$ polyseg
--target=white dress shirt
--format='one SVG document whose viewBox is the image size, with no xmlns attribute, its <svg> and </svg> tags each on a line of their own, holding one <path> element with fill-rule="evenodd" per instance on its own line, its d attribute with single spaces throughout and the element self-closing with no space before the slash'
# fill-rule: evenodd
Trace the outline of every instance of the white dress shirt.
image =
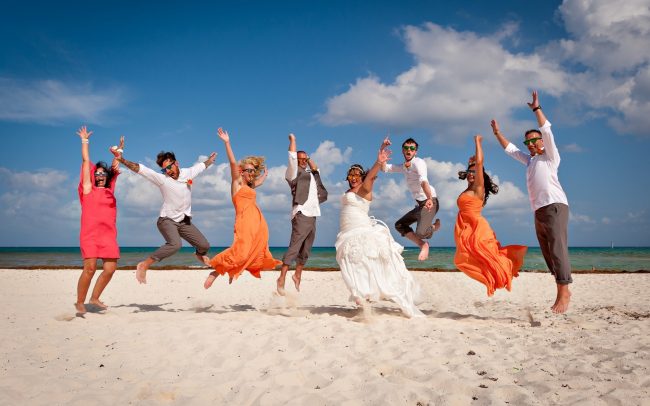
<svg viewBox="0 0 650 406">
<path fill-rule="evenodd" d="M 382 171 L 386 172 L 403 173 L 405 177 L 408 187 L 414 199 L 420 201 L 426 200 L 427 197 L 422 188 L 421 183 L 425 180 L 428 184 L 427 167 L 425 161 L 417 156 L 411 159 L 411 164 L 408 168 L 404 164 L 400 165 L 386 164 Z M 433 198 L 437 196 L 434 187 L 429 184 L 429 187 L 431 191 L 431 197 Z"/>
<path fill-rule="evenodd" d="M 151 169 L 139 163 L 139 174 L 160 188 L 163 199 L 163 203 L 160 212 L 160 217 L 167 217 L 177 222 L 181 221 L 186 216 L 191 216 L 191 185 L 188 184 L 188 180 L 192 180 L 208 167 L 202 162 L 194 165 L 190 168 L 181 168 L 179 172 L 179 176 L 177 180 L 159 172 Z"/>
<path fill-rule="evenodd" d="M 558 174 L 558 170 L 560 163 L 560 156 L 551 129 L 551 123 L 547 120 L 543 126 L 539 128 L 544 145 L 544 154 L 532 156 L 519 150 L 515 145 L 511 143 L 505 148 L 505 152 L 512 157 L 527 166 L 526 176 L 530 202 L 533 211 L 553 203 L 562 203 L 568 205 L 568 201 L 559 181 Z"/>
<path fill-rule="evenodd" d="M 305 169 L 310 175 L 310 182 L 308 196 L 304 204 L 293 205 L 291 213 L 291 218 L 295 217 L 298 212 L 302 212 L 303 215 L 310 217 L 317 217 L 321 215 L 320 207 L 318 199 L 318 192 L 316 182 L 309 167 Z M 298 169 L 297 152 L 293 151 L 288 151 L 288 166 L 285 175 L 285 179 L 288 181 L 292 181 L 297 177 Z"/>
</svg>

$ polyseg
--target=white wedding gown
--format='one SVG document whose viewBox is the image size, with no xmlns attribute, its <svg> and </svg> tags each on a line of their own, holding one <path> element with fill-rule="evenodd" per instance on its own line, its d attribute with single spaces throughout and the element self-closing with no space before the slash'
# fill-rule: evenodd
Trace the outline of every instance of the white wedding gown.
<svg viewBox="0 0 650 406">
<path fill-rule="evenodd" d="M 424 316 L 414 303 L 418 299 L 420 292 L 419 286 L 405 266 L 402 256 L 403 247 L 393 239 L 388 228 L 384 223 L 368 216 L 370 202 L 353 192 L 348 192 L 343 195 L 341 200 L 340 229 L 335 243 L 336 251 L 336 258 L 341 270 L 344 281 L 351 293 L 350 300 L 365 299 L 372 301 L 387 299 L 395 302 L 408 317 Z"/>
</svg>

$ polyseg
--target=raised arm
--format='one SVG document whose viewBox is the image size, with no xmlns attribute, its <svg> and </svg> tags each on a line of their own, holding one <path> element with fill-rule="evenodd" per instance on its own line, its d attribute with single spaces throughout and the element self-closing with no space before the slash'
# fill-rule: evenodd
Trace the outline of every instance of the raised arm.
<svg viewBox="0 0 650 406">
<path fill-rule="evenodd" d="M 500 131 L 497 121 L 493 119 L 492 121 L 491 119 L 491 125 L 493 133 L 496 137 L 501 146 L 505 149 L 510 143 L 508 139 L 503 136 Z"/>
<path fill-rule="evenodd" d="M 86 126 L 82 126 L 76 133 L 80 136 L 81 142 L 82 166 L 82 188 L 84 194 L 89 194 L 92 188 L 90 173 L 89 141 L 89 137 L 92 135 L 92 131 L 88 132 Z"/>
<path fill-rule="evenodd" d="M 390 158 L 391 150 L 384 149 L 380 149 L 378 153 L 377 159 L 373 165 L 368 171 L 364 180 L 357 194 L 367 200 L 372 200 L 372 191 L 374 183 L 377 177 L 378 173 L 381 168 Z"/>
<path fill-rule="evenodd" d="M 217 154 L 214 152 L 212 152 L 209 156 L 204 162 L 206 169 L 215 162 L 215 161 Z"/>
<path fill-rule="evenodd" d="M 546 123 L 547 119 L 544 114 L 539 103 L 538 95 L 537 91 L 533 91 L 532 94 L 532 101 L 531 103 L 527 103 L 528 105 L 534 113 L 536 117 L 538 124 L 539 127 L 541 127 Z"/>
<path fill-rule="evenodd" d="M 288 137 L 289 139 L 289 146 L 288 151 L 289 155 L 287 168 L 285 172 L 285 179 L 288 181 L 293 181 L 297 176 L 298 167 L 297 158 L 296 136 L 291 132 Z"/>
<path fill-rule="evenodd" d="M 483 174 L 484 170 L 484 160 L 482 146 L 482 135 L 478 134 L 474 136 L 475 146 L 475 163 L 474 167 L 475 173 L 474 179 L 473 189 L 477 197 L 483 200 L 485 191 L 484 188 L 484 178 Z"/>
<path fill-rule="evenodd" d="M 115 173 L 119 173 L 119 162 L 120 164 L 119 158 L 121 158 L 123 153 L 124 147 L 124 136 L 121 136 L 119 145 L 111 147 L 109 150 L 114 156 L 112 163 L 112 168 Z"/>
<path fill-rule="evenodd" d="M 223 141 L 226 149 L 228 159 L 230 164 L 231 173 L 231 177 L 233 184 L 235 181 L 239 182 L 241 177 L 241 172 L 237 161 L 236 160 L 230 144 L 229 134 L 221 128 L 218 128 L 218 134 L 219 138 Z"/>
<path fill-rule="evenodd" d="M 291 152 L 295 152 L 297 151 L 296 144 L 296 138 L 294 134 L 290 132 L 289 137 L 289 147 L 288 151 Z"/>
<path fill-rule="evenodd" d="M 263 169 L 262 167 L 263 172 L 255 181 L 254 187 L 256 188 L 262 185 L 266 179 L 268 174 L 268 171 L 266 167 L 264 167 Z"/>
</svg>

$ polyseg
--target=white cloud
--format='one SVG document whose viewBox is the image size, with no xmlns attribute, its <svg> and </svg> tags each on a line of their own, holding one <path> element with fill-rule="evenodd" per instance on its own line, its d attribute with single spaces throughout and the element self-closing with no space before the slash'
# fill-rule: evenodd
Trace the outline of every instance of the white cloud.
<svg viewBox="0 0 650 406">
<path fill-rule="evenodd" d="M 340 148 L 336 147 L 335 142 L 328 140 L 321 142 L 315 152 L 309 155 L 318 166 L 320 172 L 322 177 L 326 177 L 332 173 L 337 165 L 348 163 L 350 160 L 350 156 L 352 152 L 352 148 L 348 147 L 342 152 Z"/>
<path fill-rule="evenodd" d="M 55 80 L 49 80 L 27 81 L 0 77 L 0 120 L 36 122 L 41 123 L 54 123 L 68 119 L 73 119 L 79 121 L 98 123 L 102 120 L 105 113 L 120 106 L 124 103 L 125 95 L 124 89 L 117 87 L 102 89 L 96 89 L 89 83 L 81 84 L 66 83 Z"/>
<path fill-rule="evenodd" d="M 579 223 L 594 224 L 595 222 L 594 220 L 587 215 L 579 214 L 571 212 L 570 211 L 569 218 L 570 222 L 575 223 Z"/>
<path fill-rule="evenodd" d="M 649 136 L 650 120 L 650 21 L 650 9 L 647 0 L 567 0 L 559 7 L 559 13 L 569 34 L 568 38 L 544 44 L 532 53 L 510 51 L 503 44 L 506 39 L 516 38 L 518 26 L 512 23 L 505 24 L 492 35 L 484 36 L 471 32 L 462 32 L 430 22 L 420 27 L 407 26 L 402 29 L 405 46 L 414 58 L 413 66 L 391 79 L 383 80 L 372 73 L 355 81 L 348 90 L 326 100 L 326 111 L 320 118 L 322 123 L 333 126 L 357 123 L 364 123 L 400 130 L 420 128 L 430 131 L 438 142 L 459 143 L 474 132 L 484 130 L 492 117 L 497 118 L 506 134 L 525 126 L 514 116 L 530 98 L 531 87 L 554 97 L 562 97 L 562 111 L 576 111 L 572 116 L 583 118 L 605 115 L 610 125 L 619 133 Z"/>
<path fill-rule="evenodd" d="M 579 144 L 575 143 L 570 143 L 572 144 L 565 145 L 562 149 L 566 152 L 571 152 L 576 153 L 583 152 L 583 149 Z"/>
<path fill-rule="evenodd" d="M 415 65 L 395 78 L 392 83 L 384 83 L 374 75 L 357 79 L 347 92 L 330 98 L 327 102 L 327 111 L 321 118 L 322 122 L 329 125 L 341 125 L 353 123 L 370 123 L 398 129 L 424 128 L 430 130 L 438 141 L 455 143 L 479 129 L 488 127 L 491 117 L 505 117 L 501 121 L 505 129 L 517 121 L 511 117 L 511 111 L 522 107 L 524 101 L 529 99 L 529 88 L 533 83 L 553 95 L 561 95 L 568 87 L 568 78 L 555 63 L 543 59 L 536 55 L 515 54 L 505 49 L 501 44 L 502 36 L 482 37 L 470 32 L 460 32 L 428 22 L 422 27 L 407 26 L 403 30 L 406 47 L 415 59 Z M 508 25 L 509 33 L 514 26 Z"/>
</svg>

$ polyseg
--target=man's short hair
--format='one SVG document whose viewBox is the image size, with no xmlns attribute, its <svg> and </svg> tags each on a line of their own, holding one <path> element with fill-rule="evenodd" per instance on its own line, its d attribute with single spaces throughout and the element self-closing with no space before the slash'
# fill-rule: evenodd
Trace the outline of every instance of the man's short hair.
<svg viewBox="0 0 650 406">
<path fill-rule="evenodd" d="M 161 151 L 157 156 L 156 162 L 161 169 L 164 161 L 169 159 L 170 160 L 176 161 L 175 155 L 173 152 Z"/>
<path fill-rule="evenodd" d="M 417 150 L 419 145 L 418 144 L 413 138 L 409 138 L 403 142 L 402 147 L 403 147 L 407 144 L 415 144 Z"/>
<path fill-rule="evenodd" d="M 301 150 L 300 150 L 295 153 L 297 154 L 302 154 L 300 153 L 307 155 L 307 153 L 305 151 Z"/>
<path fill-rule="evenodd" d="M 526 131 L 524 135 L 524 136 L 526 139 L 528 135 L 532 133 L 536 133 L 540 137 L 542 136 L 541 132 L 537 129 L 531 129 L 527 131 Z"/>
</svg>

